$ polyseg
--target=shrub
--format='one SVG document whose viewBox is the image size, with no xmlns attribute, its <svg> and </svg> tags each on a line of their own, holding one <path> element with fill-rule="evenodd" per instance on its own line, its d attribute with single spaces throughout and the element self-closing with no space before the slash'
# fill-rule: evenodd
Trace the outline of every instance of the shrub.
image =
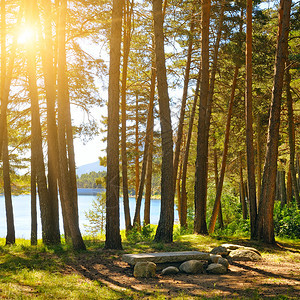
<svg viewBox="0 0 300 300">
<path fill-rule="evenodd" d="M 281 207 L 281 203 L 278 201 L 275 202 L 274 211 L 274 230 L 276 235 L 280 237 L 286 237 L 295 239 L 299 239 L 300 237 L 300 211 L 297 207 L 295 202 L 290 203 L 289 205 L 285 205 L 284 207 Z"/>
<path fill-rule="evenodd" d="M 140 242 L 147 241 L 151 241 L 153 240 L 156 226 L 148 224 L 142 227 L 140 231 L 138 227 L 139 226 L 134 226 L 126 235 L 126 237 L 129 243 L 134 244 Z"/>
</svg>

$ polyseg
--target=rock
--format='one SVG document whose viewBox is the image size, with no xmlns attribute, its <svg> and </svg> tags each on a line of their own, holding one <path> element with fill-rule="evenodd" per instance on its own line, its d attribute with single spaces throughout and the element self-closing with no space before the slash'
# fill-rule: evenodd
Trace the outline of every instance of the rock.
<svg viewBox="0 0 300 300">
<path fill-rule="evenodd" d="M 207 273 L 212 274 L 226 274 L 227 272 L 227 268 L 223 267 L 225 266 L 221 264 L 212 263 L 214 264 L 210 264 L 207 269 L 206 268 Z"/>
<path fill-rule="evenodd" d="M 222 257 L 220 257 L 217 262 L 217 264 L 219 264 L 223 265 L 226 269 L 227 270 L 229 266 L 229 263 L 227 259 Z"/>
<path fill-rule="evenodd" d="M 203 273 L 204 269 L 204 263 L 203 261 L 195 260 L 190 260 L 185 262 L 180 265 L 179 270 L 188 274 L 192 274 Z"/>
<path fill-rule="evenodd" d="M 230 252 L 229 257 L 234 261 L 258 261 L 262 259 L 262 258 L 260 255 L 253 251 L 248 249 L 238 249 Z"/>
<path fill-rule="evenodd" d="M 212 250 L 211 251 L 212 254 L 215 254 L 223 256 L 227 256 L 229 254 L 229 250 L 225 247 L 221 246 L 217 246 L 219 247 L 216 247 Z"/>
<path fill-rule="evenodd" d="M 221 255 L 211 254 L 210 253 L 209 262 L 212 263 L 217 263 L 220 257 L 221 258 L 223 257 Z"/>
<path fill-rule="evenodd" d="M 261 256 L 260 252 L 256 249 L 252 247 L 243 247 L 242 249 L 248 250 L 252 251 L 256 253 L 260 256 Z"/>
<path fill-rule="evenodd" d="M 240 248 L 243 246 L 232 244 L 222 244 L 221 247 L 224 247 L 228 249 L 229 250 L 235 250 Z"/>
<path fill-rule="evenodd" d="M 156 268 L 156 264 L 152 262 L 137 262 L 134 268 L 134 277 L 138 277 L 147 278 L 155 277 Z"/>
<path fill-rule="evenodd" d="M 179 273 L 179 269 L 176 267 L 170 266 L 162 270 L 161 274 L 164 275 L 171 275 Z"/>
<path fill-rule="evenodd" d="M 256 249 L 252 247 L 245 247 L 240 245 L 230 244 L 223 244 L 220 246 L 227 248 L 227 250 L 231 250 L 244 249 L 251 250 L 257 253 L 257 254 L 261 256 L 260 252 Z"/>
</svg>

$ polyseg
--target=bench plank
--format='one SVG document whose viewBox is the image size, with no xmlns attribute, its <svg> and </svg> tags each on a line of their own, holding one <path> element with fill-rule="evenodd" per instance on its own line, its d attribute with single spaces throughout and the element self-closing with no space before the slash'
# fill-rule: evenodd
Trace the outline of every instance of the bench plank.
<svg viewBox="0 0 300 300">
<path fill-rule="evenodd" d="M 179 262 L 183 262 L 185 261 L 194 259 L 195 260 L 207 260 L 210 258 L 210 254 L 208 253 L 201 252 L 197 251 L 182 251 L 178 252 L 168 252 L 152 253 L 130 254 L 124 254 L 121 259 L 131 265 L 135 265 L 138 262 L 153 262 L 157 264 L 164 263 Z"/>
</svg>

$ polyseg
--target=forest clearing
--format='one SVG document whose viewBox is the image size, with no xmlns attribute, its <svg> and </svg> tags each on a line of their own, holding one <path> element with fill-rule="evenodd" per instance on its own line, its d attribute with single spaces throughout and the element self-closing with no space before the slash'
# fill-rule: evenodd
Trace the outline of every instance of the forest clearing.
<svg viewBox="0 0 300 300">
<path fill-rule="evenodd" d="M 85 240 L 87 251 L 76 253 L 66 246 L 56 247 L 45 247 L 41 245 L 34 247 L 29 246 L 29 241 L 18 241 L 18 246 L 0 247 L 1 274 L 0 279 L 0 298 L 10 299 L 151 299 L 300 299 L 300 241 L 280 240 L 277 245 L 272 246 L 250 241 L 246 239 L 207 237 L 199 235 L 184 235 L 178 237 L 174 243 L 162 245 L 149 242 L 134 243 L 124 242 L 124 250 L 103 250 L 104 242 Z M 256 262 L 237 262 L 230 264 L 228 273 L 223 275 L 201 274 L 190 274 L 162 275 L 158 271 L 155 278 L 134 278 L 133 269 L 120 259 L 123 253 L 139 253 L 171 251 L 198 250 L 208 252 L 214 247 L 226 242 L 238 244 L 257 248 L 262 254 L 262 261 Z"/>
<path fill-rule="evenodd" d="M 100 0 L 0 0 L 0 49 L 0 190 L 6 224 L 0 247 L 0 297 L 11 299 L 189 299 L 193 298 L 282 299 L 300 299 L 300 117 L 300 0 L 269 1 L 265 0 Z M 185 274 L 179 265 L 180 274 L 164 275 L 158 270 L 148 278 L 141 277 L 122 258 L 122 254 L 169 252 L 175 251 L 204 251 L 208 261 L 193 260 L 204 269 L 198 274 Z M 94 138 L 103 141 L 105 149 L 98 149 L 102 172 L 76 175 L 76 155 L 86 156 L 85 150 L 77 155 L 73 140 L 80 139 L 83 144 Z M 102 192 L 94 200 L 87 214 L 90 224 L 88 238 L 83 235 L 79 219 L 78 186 L 101 187 Z M 209 253 L 224 243 L 233 243 L 253 249 L 260 261 L 235 261 L 229 252 L 213 258 Z M 28 197 L 21 204 L 30 207 L 30 217 L 24 217 L 24 209 L 15 220 L 15 196 L 26 193 Z M 26 223 L 30 240 L 20 240 L 15 225 L 20 220 Z M 154 212 L 151 202 L 160 205 L 157 225 L 150 222 Z M 221 275 L 209 274 L 214 264 L 225 272 Z M 124 215 L 125 231 L 120 228 L 120 209 Z M 76 109 L 81 111 L 82 120 L 76 120 Z"/>
</svg>

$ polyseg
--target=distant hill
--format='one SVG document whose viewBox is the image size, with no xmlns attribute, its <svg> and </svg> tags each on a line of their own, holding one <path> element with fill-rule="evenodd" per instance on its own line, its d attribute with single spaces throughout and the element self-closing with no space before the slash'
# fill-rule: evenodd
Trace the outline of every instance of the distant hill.
<svg viewBox="0 0 300 300">
<path fill-rule="evenodd" d="M 79 177 L 83 174 L 87 174 L 93 171 L 98 172 L 106 171 L 106 167 L 101 166 L 99 165 L 99 161 L 96 162 L 84 165 L 77 167 L 76 172 L 76 173 Z"/>
</svg>

